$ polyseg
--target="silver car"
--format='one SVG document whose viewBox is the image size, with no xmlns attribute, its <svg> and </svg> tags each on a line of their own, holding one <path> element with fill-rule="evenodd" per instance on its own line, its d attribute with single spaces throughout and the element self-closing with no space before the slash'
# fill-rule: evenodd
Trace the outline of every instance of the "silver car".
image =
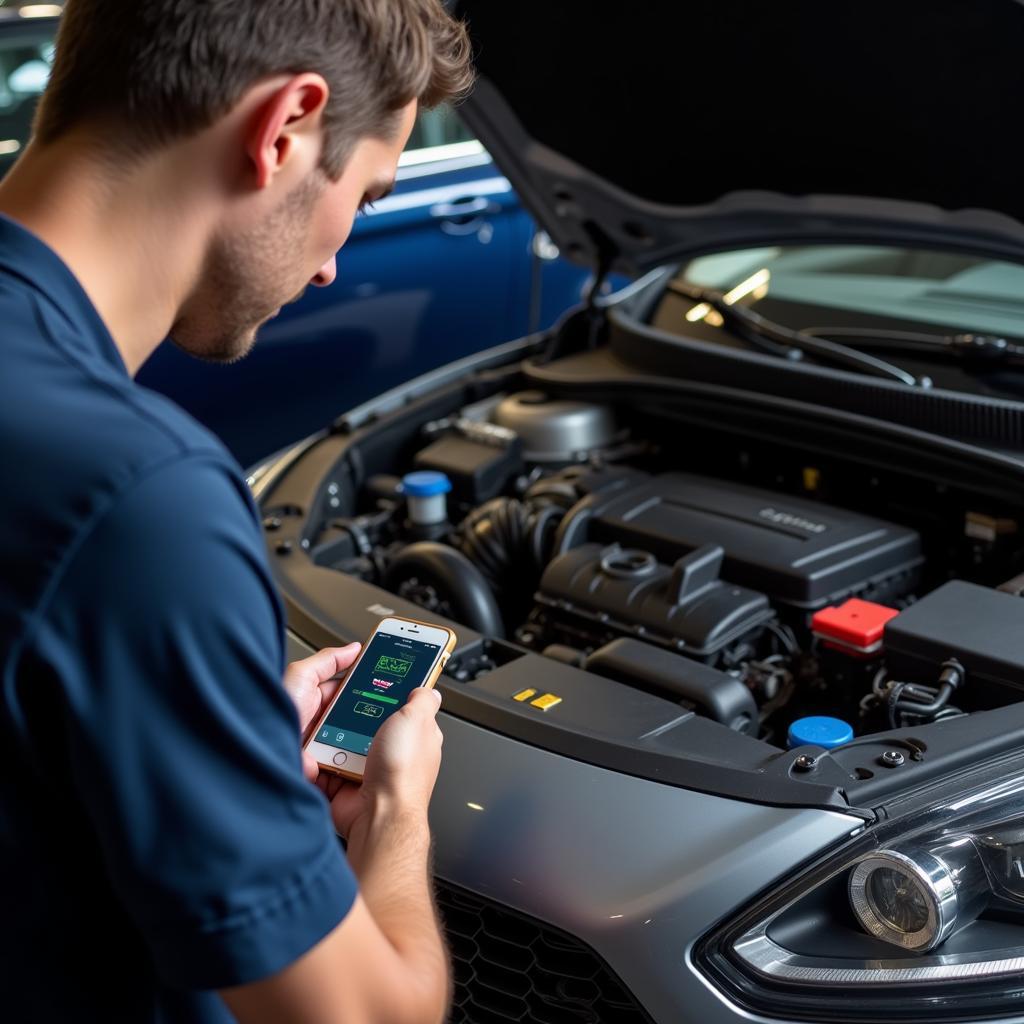
<svg viewBox="0 0 1024 1024">
<path fill-rule="evenodd" d="M 389 613 L 448 622 L 460 639 L 442 680 L 444 760 L 432 807 L 438 894 L 456 968 L 455 1022 L 1024 1021 L 1024 454 L 1024 208 L 1011 115 L 1024 91 L 1024 5 L 1008 0 L 756 4 L 721 0 L 641 7 L 464 1 L 482 77 L 462 113 L 561 252 L 594 270 L 590 299 L 548 332 L 482 353 L 381 396 L 250 472 L 295 653 L 364 637 Z M 607 298 L 601 284 L 614 271 L 634 275 L 634 284 Z"/>
</svg>

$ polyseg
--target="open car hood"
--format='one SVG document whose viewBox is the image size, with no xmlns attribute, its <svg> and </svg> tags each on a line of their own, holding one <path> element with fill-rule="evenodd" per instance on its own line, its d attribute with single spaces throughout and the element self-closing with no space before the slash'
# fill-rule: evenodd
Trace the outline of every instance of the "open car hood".
<svg viewBox="0 0 1024 1024">
<path fill-rule="evenodd" d="M 568 258 L 633 273 L 686 255 L 761 245 L 847 242 L 952 249 L 1024 262 L 1024 193 L 1015 156 L 1018 130 L 1015 112 L 1024 93 L 1024 5 L 1017 0 L 866 0 L 851 5 L 817 1 L 687 0 L 654 4 L 597 4 L 590 0 L 458 0 L 451 8 L 469 24 L 480 81 L 461 110 L 536 218 Z"/>
</svg>

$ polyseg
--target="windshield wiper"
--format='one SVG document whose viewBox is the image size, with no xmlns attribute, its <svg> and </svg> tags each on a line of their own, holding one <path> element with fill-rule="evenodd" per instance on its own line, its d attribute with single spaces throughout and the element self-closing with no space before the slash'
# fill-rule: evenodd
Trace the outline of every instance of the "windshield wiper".
<svg viewBox="0 0 1024 1024">
<path fill-rule="evenodd" d="M 761 351 L 795 362 L 807 355 L 826 363 L 855 370 L 873 376 L 896 381 L 909 387 L 931 387 L 931 380 L 926 377 L 918 378 L 894 364 L 853 348 L 806 331 L 787 328 L 768 319 L 748 308 L 728 303 L 722 294 L 714 290 L 688 284 L 677 279 L 669 282 L 667 286 L 673 292 L 698 303 L 703 303 L 718 313 L 729 329 L 743 340 Z"/>
<path fill-rule="evenodd" d="M 858 345 L 886 350 L 922 353 L 932 356 L 946 356 L 960 360 L 988 365 L 1024 362 L 1024 346 L 999 336 L 976 333 L 961 333 L 953 335 L 944 335 L 894 330 L 856 327 L 816 327 L 804 329 L 804 333 L 822 338 L 854 338 Z"/>
</svg>

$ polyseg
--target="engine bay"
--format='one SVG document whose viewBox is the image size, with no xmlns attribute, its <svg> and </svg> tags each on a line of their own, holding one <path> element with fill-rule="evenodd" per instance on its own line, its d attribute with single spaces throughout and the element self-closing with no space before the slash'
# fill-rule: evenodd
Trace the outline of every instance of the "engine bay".
<svg viewBox="0 0 1024 1024">
<path fill-rule="evenodd" d="M 881 470 L 857 458 L 811 461 L 748 438 L 694 432 L 658 406 L 579 400 L 537 390 L 506 389 L 408 426 L 386 459 L 364 454 L 342 484 L 330 484 L 314 528 L 303 543 L 315 565 L 379 587 L 432 616 L 465 625 L 489 641 L 454 656 L 445 671 L 454 683 L 482 680 L 504 662 L 528 652 L 661 698 L 736 732 L 781 748 L 813 743 L 829 748 L 881 730 L 917 727 L 1017 702 L 1024 685 L 1024 612 L 1021 544 L 1012 510 Z M 376 471 L 378 465 L 403 469 L 402 475 Z"/>
</svg>

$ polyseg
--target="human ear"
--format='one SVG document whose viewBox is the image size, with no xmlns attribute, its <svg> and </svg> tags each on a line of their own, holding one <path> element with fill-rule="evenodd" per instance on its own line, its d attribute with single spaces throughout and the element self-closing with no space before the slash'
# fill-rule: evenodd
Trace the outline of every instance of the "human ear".
<svg viewBox="0 0 1024 1024">
<path fill-rule="evenodd" d="M 329 86 L 319 74 L 307 73 L 289 78 L 266 97 L 258 108 L 248 130 L 245 142 L 246 152 L 255 172 L 256 184 L 259 189 L 266 188 L 278 172 L 292 156 L 299 141 L 304 137 L 315 141 L 319 150 L 320 117 L 329 95 Z"/>
</svg>

